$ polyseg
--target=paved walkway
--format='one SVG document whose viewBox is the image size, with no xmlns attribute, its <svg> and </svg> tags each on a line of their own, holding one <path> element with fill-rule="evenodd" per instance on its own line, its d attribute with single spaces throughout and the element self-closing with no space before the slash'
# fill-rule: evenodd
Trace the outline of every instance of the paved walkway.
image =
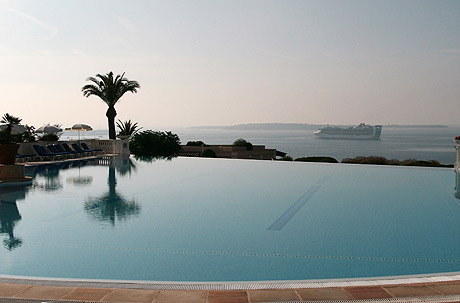
<svg viewBox="0 0 460 303">
<path fill-rule="evenodd" d="M 45 302 L 51 300 L 52 302 L 79 301 L 104 302 L 132 302 L 179 303 L 183 302 L 192 303 L 236 303 L 269 302 L 304 302 L 308 301 L 347 302 L 357 301 L 358 302 L 460 302 L 460 281 L 394 285 L 350 287 L 316 288 L 276 290 L 237 290 L 233 291 L 181 290 L 158 290 L 103 288 L 62 287 L 4 283 L 0 283 L 0 302 Z"/>
</svg>

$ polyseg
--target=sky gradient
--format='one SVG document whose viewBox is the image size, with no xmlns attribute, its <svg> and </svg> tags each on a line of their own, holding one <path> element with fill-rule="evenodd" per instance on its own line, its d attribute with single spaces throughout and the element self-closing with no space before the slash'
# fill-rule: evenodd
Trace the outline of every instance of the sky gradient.
<svg viewBox="0 0 460 303">
<path fill-rule="evenodd" d="M 141 87 L 137 94 L 127 93 L 117 105 L 117 119 L 135 121 L 145 128 L 156 128 L 205 125 L 227 125 L 258 122 L 280 122 L 326 124 L 437 124 L 460 125 L 460 1 L 391 1 L 273 1 L 267 0 L 195 1 L 33 0 L 0 0 L 0 114 L 8 113 L 21 117 L 24 123 L 38 127 L 47 123 L 61 123 L 65 128 L 75 123 L 87 123 L 98 129 L 107 129 L 106 105 L 96 97 L 84 98 L 81 91 L 87 77 L 112 71 L 139 82 Z"/>
</svg>

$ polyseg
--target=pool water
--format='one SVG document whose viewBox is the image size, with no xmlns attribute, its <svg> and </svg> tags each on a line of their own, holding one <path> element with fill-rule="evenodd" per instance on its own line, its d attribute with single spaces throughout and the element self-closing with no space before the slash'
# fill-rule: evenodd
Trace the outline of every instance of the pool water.
<svg viewBox="0 0 460 303">
<path fill-rule="evenodd" d="M 456 199 L 456 175 L 452 169 L 438 169 L 244 160 L 181 158 L 169 160 L 137 160 L 133 157 L 96 160 L 27 168 L 27 174 L 33 177 L 33 185 L 26 187 L 0 187 L 0 275 L 38 276 L 43 277 L 163 281 L 253 281 L 349 278 L 421 274 L 460 271 L 460 200 Z"/>
</svg>

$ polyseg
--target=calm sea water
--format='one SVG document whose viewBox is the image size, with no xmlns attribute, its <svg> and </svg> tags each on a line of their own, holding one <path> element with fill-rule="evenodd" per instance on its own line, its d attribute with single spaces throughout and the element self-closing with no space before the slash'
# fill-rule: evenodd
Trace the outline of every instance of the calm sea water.
<svg viewBox="0 0 460 303">
<path fill-rule="evenodd" d="M 360 156 L 381 156 L 391 159 L 406 160 L 404 159 L 436 160 L 444 164 L 453 164 L 455 160 L 455 144 L 452 139 L 460 133 L 460 127 L 436 128 L 420 128 L 384 127 L 381 136 L 381 140 L 351 140 L 321 139 L 316 137 L 312 132 L 317 129 L 313 127 L 306 130 L 235 130 L 213 129 L 198 129 L 184 128 L 170 129 L 179 136 L 183 144 L 193 140 L 200 140 L 208 144 L 230 144 L 238 138 L 243 138 L 254 144 L 259 144 L 285 152 L 293 158 L 312 156 L 328 156 L 333 157 L 340 161 L 344 158 Z M 107 131 L 93 131 L 80 134 L 82 138 L 107 138 Z M 76 138 L 77 132 L 64 132 L 62 139 Z"/>
</svg>

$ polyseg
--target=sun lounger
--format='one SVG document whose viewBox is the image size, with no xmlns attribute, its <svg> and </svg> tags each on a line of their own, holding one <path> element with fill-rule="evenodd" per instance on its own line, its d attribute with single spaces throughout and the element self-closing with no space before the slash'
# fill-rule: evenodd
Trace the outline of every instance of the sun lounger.
<svg viewBox="0 0 460 303">
<path fill-rule="evenodd" d="M 68 148 L 68 150 L 66 150 L 59 144 L 54 144 L 54 146 L 58 152 L 66 152 L 73 155 L 74 157 L 78 157 L 83 155 L 82 154 L 71 149 L 70 148 L 66 143 L 62 143 L 65 144 L 66 144 Z"/>
<path fill-rule="evenodd" d="M 58 160 L 64 158 L 64 156 L 56 154 L 51 153 L 46 151 L 46 150 L 43 146 L 37 145 L 33 145 L 34 150 L 36 151 L 41 161 L 42 160 L 53 160 L 51 161 Z"/>
<path fill-rule="evenodd" d="M 63 147 L 65 151 L 74 153 L 81 157 L 84 156 L 88 155 L 88 153 L 82 152 L 77 151 L 70 148 L 70 146 L 66 143 L 62 143 L 62 147 Z"/>
<path fill-rule="evenodd" d="M 74 143 L 73 142 L 72 146 L 75 151 L 82 153 L 87 153 L 91 155 L 94 155 L 95 153 L 95 151 L 86 151 L 81 148 L 78 144 Z"/>
<path fill-rule="evenodd" d="M 21 154 L 17 154 L 16 157 L 16 161 L 19 162 L 27 162 L 35 160 L 37 157 L 37 155 L 33 154 L 27 154 L 23 155 Z"/>
<path fill-rule="evenodd" d="M 50 145 L 52 144 L 48 145 L 47 144 L 47 148 L 51 151 L 50 152 L 54 154 L 63 156 L 67 158 L 72 157 L 73 157 L 73 153 L 64 151 L 58 151 L 55 145 Z"/>
<path fill-rule="evenodd" d="M 104 153 L 104 150 L 102 149 L 90 149 L 86 143 L 84 142 L 82 142 L 81 145 L 84 151 L 93 152 L 100 152 Z"/>
</svg>

